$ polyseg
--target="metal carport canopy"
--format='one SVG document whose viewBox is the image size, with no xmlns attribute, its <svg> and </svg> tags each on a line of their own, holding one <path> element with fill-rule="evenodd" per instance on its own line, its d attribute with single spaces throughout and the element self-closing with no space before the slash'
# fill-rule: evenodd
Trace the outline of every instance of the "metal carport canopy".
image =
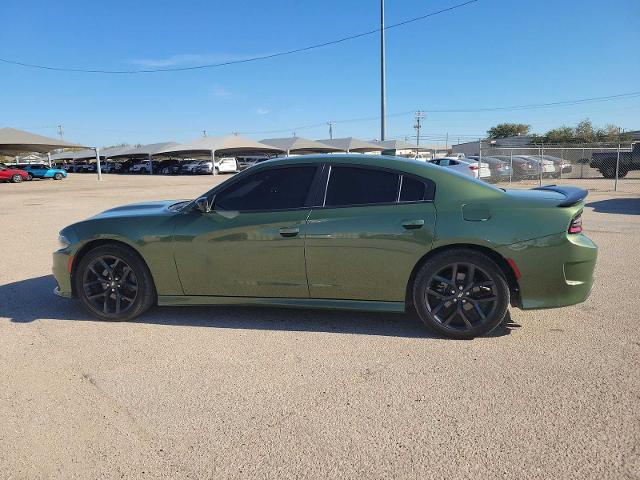
<svg viewBox="0 0 640 480">
<path fill-rule="evenodd" d="M 372 141 L 371 143 L 379 146 L 384 147 L 384 150 L 417 150 L 418 146 L 403 140 L 387 140 L 385 141 Z"/>
<path fill-rule="evenodd" d="M 145 158 L 152 156 L 165 149 L 172 147 L 178 146 L 179 144 L 175 142 L 163 142 L 151 144 L 143 145 L 136 147 L 130 147 L 118 153 L 109 155 L 109 158 Z"/>
<path fill-rule="evenodd" d="M 335 147 L 316 141 L 300 137 L 294 136 L 295 137 L 278 138 L 264 139 L 259 141 L 261 143 L 281 149 L 288 155 L 292 153 L 297 154 L 305 154 L 322 153 L 339 152 L 343 151 L 339 148 Z"/>
<path fill-rule="evenodd" d="M 215 176 L 215 157 L 216 153 L 223 155 L 241 155 L 261 153 L 265 154 L 282 153 L 282 149 L 271 146 L 249 139 L 236 135 L 227 135 L 229 136 L 207 137 L 202 137 L 193 141 L 164 149 L 155 154 L 156 157 L 165 156 L 192 157 L 205 157 L 211 160 L 213 164 L 212 172 Z"/>
<path fill-rule="evenodd" d="M 337 148 L 343 152 L 349 153 L 351 152 L 362 153 L 385 150 L 385 148 L 370 142 L 366 142 L 362 140 L 352 137 L 345 137 L 347 138 L 329 139 L 318 140 L 318 142 Z"/>
<path fill-rule="evenodd" d="M 82 148 L 85 146 L 64 141 L 64 140 L 47 137 L 8 127 L 0 129 L 0 155 L 7 155 L 12 156 L 21 153 L 35 152 L 38 153 L 46 153 L 59 148 Z"/>
<path fill-rule="evenodd" d="M 184 157 L 188 156 L 192 157 L 203 156 L 213 159 L 216 153 L 227 155 L 237 155 L 253 153 L 283 153 L 284 149 L 278 148 L 236 135 L 227 135 L 229 136 L 207 137 L 202 137 L 187 143 L 162 149 L 153 156 L 180 156 Z"/>
</svg>

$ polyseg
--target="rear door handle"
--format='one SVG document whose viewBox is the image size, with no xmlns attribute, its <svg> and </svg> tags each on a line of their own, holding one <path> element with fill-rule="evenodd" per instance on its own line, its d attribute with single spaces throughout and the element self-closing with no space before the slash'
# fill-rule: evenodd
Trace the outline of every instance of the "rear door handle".
<svg viewBox="0 0 640 480">
<path fill-rule="evenodd" d="M 418 229 L 424 226 L 424 220 L 420 219 L 416 219 L 418 220 L 410 220 L 402 222 L 402 226 L 406 229 L 410 230 L 411 229 Z"/>
<path fill-rule="evenodd" d="M 283 227 L 279 229 L 279 232 L 282 237 L 294 237 L 298 235 L 299 233 L 299 228 L 297 227 Z"/>
</svg>

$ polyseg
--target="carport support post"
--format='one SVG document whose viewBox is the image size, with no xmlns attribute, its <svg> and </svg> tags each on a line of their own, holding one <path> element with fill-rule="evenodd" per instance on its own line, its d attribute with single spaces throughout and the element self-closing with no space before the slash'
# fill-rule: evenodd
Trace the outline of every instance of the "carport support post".
<svg viewBox="0 0 640 480">
<path fill-rule="evenodd" d="M 102 181 L 101 163 L 100 159 L 99 148 L 95 147 L 97 148 L 94 148 L 96 156 L 97 163 L 97 167 L 98 181 Z"/>
<path fill-rule="evenodd" d="M 562 179 L 562 173 L 564 162 L 564 148 L 561 148 L 561 160 L 560 167 L 559 178 Z"/>
<path fill-rule="evenodd" d="M 148 154 L 149 168 L 149 174 L 152 175 L 153 175 L 153 171 L 152 158 L 151 154 Z"/>
<path fill-rule="evenodd" d="M 512 181 L 513 169 L 513 149 L 511 149 L 510 152 L 510 168 L 509 183 L 513 182 Z"/>
<path fill-rule="evenodd" d="M 212 169 L 212 175 L 216 175 L 215 162 L 215 150 L 213 150 L 211 151 Z"/>
<path fill-rule="evenodd" d="M 619 169 L 620 151 L 620 143 L 618 143 L 617 150 L 616 165 L 615 172 L 614 191 L 617 191 L 619 173 Z"/>
<path fill-rule="evenodd" d="M 49 168 L 51 168 L 52 167 L 51 156 L 50 152 L 47 152 L 48 164 Z"/>
<path fill-rule="evenodd" d="M 542 186 L 543 170 L 543 160 L 542 156 L 544 152 L 543 145 L 539 150 L 539 155 L 540 159 L 539 164 L 539 186 Z"/>
</svg>

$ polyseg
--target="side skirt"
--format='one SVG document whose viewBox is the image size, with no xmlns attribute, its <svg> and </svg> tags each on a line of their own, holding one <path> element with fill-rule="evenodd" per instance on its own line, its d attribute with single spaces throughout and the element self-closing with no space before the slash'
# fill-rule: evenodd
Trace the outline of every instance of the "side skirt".
<svg viewBox="0 0 640 480">
<path fill-rule="evenodd" d="M 405 313 L 405 302 L 399 302 L 349 300 L 294 298 L 275 298 L 241 297 L 197 296 L 172 296 L 158 296 L 158 306 L 193 306 L 214 305 L 265 306 L 299 308 L 326 309 L 400 313 Z"/>
</svg>

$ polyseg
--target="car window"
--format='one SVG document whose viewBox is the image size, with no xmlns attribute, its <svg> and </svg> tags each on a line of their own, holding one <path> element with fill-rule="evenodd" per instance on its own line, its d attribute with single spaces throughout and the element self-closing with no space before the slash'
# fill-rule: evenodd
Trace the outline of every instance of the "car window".
<svg viewBox="0 0 640 480">
<path fill-rule="evenodd" d="M 313 166 L 295 166 L 297 167 L 273 168 L 259 171 L 236 182 L 215 197 L 215 207 L 224 210 L 250 211 L 255 210 L 284 210 L 304 207 L 317 167 Z"/>
<path fill-rule="evenodd" d="M 455 160 L 449 160 L 449 166 L 453 166 L 458 165 L 461 163 Z"/>
<path fill-rule="evenodd" d="M 324 205 L 328 207 L 384 203 L 396 202 L 399 183 L 399 174 L 380 170 L 352 167 L 335 166 L 331 168 Z"/>
<path fill-rule="evenodd" d="M 400 202 L 405 202 L 420 201 L 425 199 L 425 193 L 426 187 L 425 183 L 419 180 L 403 175 L 401 186 L 401 190 L 399 198 Z"/>
</svg>

